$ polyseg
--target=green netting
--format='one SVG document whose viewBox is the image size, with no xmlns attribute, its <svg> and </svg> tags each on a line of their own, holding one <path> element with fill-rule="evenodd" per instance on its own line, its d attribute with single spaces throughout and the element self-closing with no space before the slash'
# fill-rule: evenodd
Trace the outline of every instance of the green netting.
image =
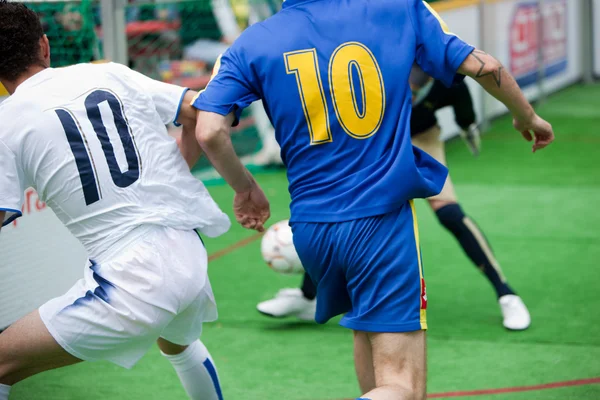
<svg viewBox="0 0 600 400">
<path fill-rule="evenodd" d="M 126 8 L 127 40 L 131 67 L 152 77 L 176 81 L 183 78 L 196 78 L 186 80 L 195 89 L 203 87 L 216 58 L 237 35 L 231 33 L 231 22 L 234 21 L 234 31 L 241 32 L 255 20 L 264 19 L 280 8 L 280 0 L 185 0 L 164 2 L 130 1 Z M 229 32 L 223 32 L 222 26 L 230 26 Z"/>
<path fill-rule="evenodd" d="M 225 51 L 234 38 L 253 22 L 266 18 L 281 7 L 281 0 L 182 0 L 160 2 L 130 1 L 125 9 L 127 43 L 130 67 L 151 77 L 197 90 L 203 89 L 209 81 L 216 58 Z M 237 152 L 240 156 L 252 155 L 262 147 L 260 137 L 252 121 L 253 115 L 249 112 L 243 112 L 241 126 L 231 137 Z M 204 158 L 196 168 L 204 168 L 210 166 Z"/>
<path fill-rule="evenodd" d="M 99 3 L 91 0 L 81 1 L 31 2 L 26 2 L 27 6 L 37 12 L 50 42 L 51 48 L 51 61 L 53 66 L 59 67 L 96 60 L 102 57 L 101 47 L 96 31 L 99 24 Z"/>
</svg>

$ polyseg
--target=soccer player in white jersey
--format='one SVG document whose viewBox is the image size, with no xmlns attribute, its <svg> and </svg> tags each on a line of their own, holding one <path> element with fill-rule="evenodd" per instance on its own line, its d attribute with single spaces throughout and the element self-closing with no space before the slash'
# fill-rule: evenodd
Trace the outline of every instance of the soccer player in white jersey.
<svg viewBox="0 0 600 400">
<path fill-rule="evenodd" d="M 225 233 L 230 225 L 229 219 L 218 207 L 202 184 L 192 176 L 174 140 L 167 135 L 165 124 L 178 121 L 189 127 L 194 144 L 195 113 L 189 105 L 193 93 L 186 93 L 186 89 L 151 80 L 119 64 L 81 65 L 59 69 L 49 68 L 50 49 L 37 15 L 22 4 L 0 0 L 0 81 L 11 95 L 0 107 L 0 221 L 4 226 L 20 215 L 24 188 L 32 186 L 89 253 L 89 262 L 82 278 L 64 295 L 50 301 L 12 325 L 0 335 L 0 400 L 8 399 L 11 385 L 37 373 L 87 360 L 106 360 L 130 369 L 156 341 L 165 356 L 172 363 L 190 399 L 219 400 L 223 398 L 214 364 L 205 346 L 199 340 L 203 322 L 217 319 L 216 305 L 207 273 L 207 253 L 196 231 L 211 238 Z M 257 184 L 252 180 L 236 196 L 236 216 L 245 226 L 261 230 L 268 213 L 268 203 Z M 263 199 L 260 212 L 243 206 L 243 198 Z M 187 146 L 186 160 L 199 158 L 200 149 Z"/>
</svg>

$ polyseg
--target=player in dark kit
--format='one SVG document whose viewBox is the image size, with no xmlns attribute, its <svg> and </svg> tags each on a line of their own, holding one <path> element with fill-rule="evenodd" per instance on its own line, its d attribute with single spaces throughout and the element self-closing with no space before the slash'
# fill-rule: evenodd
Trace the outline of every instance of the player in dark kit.
<svg viewBox="0 0 600 400">
<path fill-rule="evenodd" d="M 478 155 L 480 147 L 480 135 L 476 124 L 473 103 L 469 90 L 464 82 L 447 88 L 440 82 L 430 77 L 415 65 L 411 72 L 410 83 L 413 94 L 413 112 L 411 118 L 411 131 L 412 143 L 432 156 L 441 163 L 446 165 L 444 142 L 440 138 L 440 129 L 434 112 L 448 106 L 452 106 L 456 122 L 461 128 L 461 136 L 474 155 Z M 523 330 L 529 327 L 531 319 L 528 311 L 522 300 L 508 284 L 488 242 L 476 223 L 464 213 L 458 200 L 449 175 L 442 190 L 438 195 L 427 199 L 439 222 L 454 235 L 468 257 L 484 274 L 495 289 L 503 317 L 503 325 L 509 330 Z"/>
<path fill-rule="evenodd" d="M 453 107 L 456 123 L 462 129 L 461 136 L 473 154 L 478 156 L 480 147 L 480 134 L 476 121 L 472 98 L 468 88 L 464 81 L 449 87 L 425 74 L 422 69 L 414 64 L 409 81 L 413 97 L 413 106 L 411 118 L 411 133 L 412 143 L 432 156 L 446 166 L 444 143 L 440 138 L 440 130 L 435 111 L 449 106 Z M 427 199 L 440 223 L 454 235 L 469 258 L 484 274 L 495 289 L 503 317 L 503 327 L 512 330 L 523 330 L 528 328 L 531 320 L 529 312 L 521 299 L 508 284 L 485 236 L 473 220 L 466 216 L 459 203 L 449 176 L 441 193 Z M 313 320 L 316 308 L 316 288 L 309 276 L 305 274 L 300 288 L 287 288 L 280 290 L 274 298 L 257 304 L 258 311 L 265 315 L 278 318 L 292 316 L 305 320 Z"/>
<path fill-rule="evenodd" d="M 413 96 L 413 105 L 411 119 L 411 138 L 419 137 L 423 133 L 438 125 L 435 112 L 450 105 L 453 109 L 456 124 L 461 128 L 460 134 L 474 156 L 478 156 L 480 149 L 480 132 L 478 128 L 473 102 L 469 89 L 464 81 L 449 87 L 427 75 L 416 63 L 411 70 L 409 82 Z"/>
</svg>

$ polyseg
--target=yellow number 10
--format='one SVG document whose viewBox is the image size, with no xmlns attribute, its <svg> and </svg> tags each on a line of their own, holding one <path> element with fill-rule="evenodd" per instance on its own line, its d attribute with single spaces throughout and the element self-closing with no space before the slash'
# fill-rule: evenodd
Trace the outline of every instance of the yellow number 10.
<svg viewBox="0 0 600 400">
<path fill-rule="evenodd" d="M 358 139 L 365 139 L 376 133 L 380 126 L 383 119 L 385 108 L 385 91 L 382 75 L 377 62 L 371 51 L 363 44 L 356 42 L 349 42 L 341 45 L 333 53 L 330 59 L 328 70 L 331 99 L 340 124 L 347 134 Z M 333 141 L 329 121 L 329 112 L 319 68 L 316 49 L 309 49 L 285 53 L 284 57 L 288 74 L 295 74 L 301 101 L 309 130 L 312 145 L 325 143 Z M 354 80 L 353 69 L 355 69 L 358 77 L 358 82 Z M 361 94 L 360 99 L 356 95 L 358 90 Z"/>
</svg>

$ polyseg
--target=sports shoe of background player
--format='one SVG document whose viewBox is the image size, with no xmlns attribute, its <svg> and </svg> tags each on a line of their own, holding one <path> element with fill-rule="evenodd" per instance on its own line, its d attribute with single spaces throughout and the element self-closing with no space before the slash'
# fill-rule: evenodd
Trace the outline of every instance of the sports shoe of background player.
<svg viewBox="0 0 600 400">
<path fill-rule="evenodd" d="M 476 157 L 479 155 L 481 148 L 481 135 L 480 130 L 477 124 L 473 123 L 466 129 L 461 129 L 460 136 L 463 140 L 473 155 Z"/>
</svg>

